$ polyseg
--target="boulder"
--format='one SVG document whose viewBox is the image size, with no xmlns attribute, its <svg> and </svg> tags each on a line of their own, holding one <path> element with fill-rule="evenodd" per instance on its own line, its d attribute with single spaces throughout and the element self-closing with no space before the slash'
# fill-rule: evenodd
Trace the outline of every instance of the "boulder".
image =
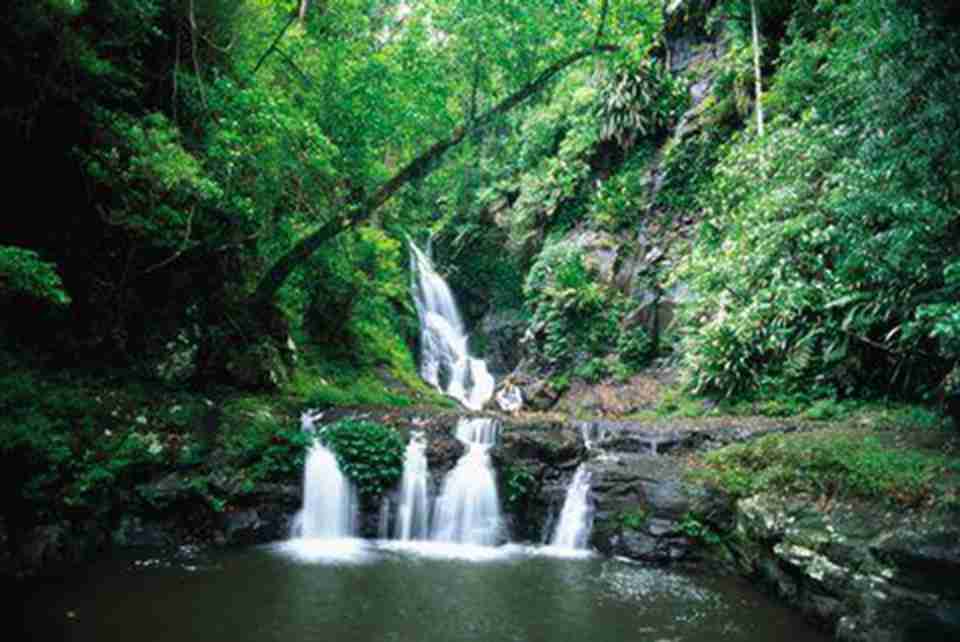
<svg viewBox="0 0 960 642">
<path fill-rule="evenodd" d="M 755 574 L 800 611 L 835 631 L 836 639 L 851 642 L 878 640 L 892 642 L 960 640 L 960 590 L 956 581 L 960 556 L 960 528 L 950 515 L 916 517 L 898 512 L 877 511 L 875 506 L 845 505 L 828 512 L 819 510 L 813 498 L 758 495 L 737 502 L 735 554 L 744 570 Z"/>
<path fill-rule="evenodd" d="M 606 554 L 621 555 L 642 561 L 664 563 L 688 558 L 696 552 L 696 544 L 684 531 L 683 521 L 690 515 L 700 490 L 682 479 L 682 470 L 672 458 L 643 454 L 618 453 L 614 456 L 588 461 L 587 466 L 593 474 L 593 493 L 596 504 L 595 526 L 591 544 Z"/>
</svg>

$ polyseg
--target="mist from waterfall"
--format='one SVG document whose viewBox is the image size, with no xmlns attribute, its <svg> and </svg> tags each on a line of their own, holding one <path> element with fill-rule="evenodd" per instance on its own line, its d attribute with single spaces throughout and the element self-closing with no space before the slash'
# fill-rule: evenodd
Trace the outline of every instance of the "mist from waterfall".
<svg viewBox="0 0 960 642">
<path fill-rule="evenodd" d="M 449 286 L 437 272 L 429 256 L 410 242 L 412 289 L 420 323 L 421 363 L 420 368 L 423 379 L 441 391 L 458 400 L 466 407 L 473 410 L 480 410 L 493 395 L 495 383 L 483 360 L 469 356 L 466 331 Z"/>
</svg>

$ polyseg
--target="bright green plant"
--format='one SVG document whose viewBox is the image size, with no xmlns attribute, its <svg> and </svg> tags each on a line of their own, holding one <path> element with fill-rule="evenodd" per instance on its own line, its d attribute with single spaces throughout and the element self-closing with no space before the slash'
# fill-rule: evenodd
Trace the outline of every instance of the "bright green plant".
<svg viewBox="0 0 960 642">
<path fill-rule="evenodd" d="M 318 438 L 335 453 L 339 464 L 345 475 L 355 482 L 362 496 L 369 501 L 375 500 L 397 483 L 402 473 L 404 445 L 398 434 L 394 429 L 372 421 L 349 419 L 344 419 L 325 426 L 318 432 Z"/>
<path fill-rule="evenodd" d="M 617 513 L 616 518 L 622 528 L 629 530 L 640 530 L 645 527 L 650 518 L 650 511 L 641 508 Z"/>
<path fill-rule="evenodd" d="M 832 19 L 798 6 L 790 16 L 779 69 L 768 95 L 773 107 L 764 138 L 744 133 L 729 141 L 698 200 L 706 216 L 692 254 L 677 275 L 695 294 L 681 317 L 686 379 L 693 390 L 728 396 L 803 392 L 819 398 L 879 391 L 922 394 L 941 383 L 957 359 L 955 318 L 957 224 L 958 127 L 960 112 L 953 98 L 957 68 L 942 64 L 942 58 L 957 59 L 956 35 L 923 9 L 885 0 L 820 6 Z M 908 76 L 893 71 L 904 67 L 913 70 Z M 932 134 L 922 144 L 918 131 Z"/>
<path fill-rule="evenodd" d="M 687 536 L 708 545 L 715 546 L 721 544 L 723 540 L 721 536 L 708 524 L 703 521 L 699 516 L 691 512 L 687 512 L 682 518 L 678 526 L 679 530 Z"/>
<path fill-rule="evenodd" d="M 533 473 L 528 468 L 518 465 L 509 468 L 505 475 L 506 501 L 507 505 L 513 508 L 518 508 L 524 505 L 531 495 L 536 490 L 537 480 Z"/>
<path fill-rule="evenodd" d="M 264 481 L 279 481 L 295 477 L 302 469 L 306 450 L 311 440 L 301 428 L 299 422 L 280 415 L 262 400 L 254 398 L 232 401 L 224 410 L 223 433 L 220 439 L 220 445 L 231 468 L 238 472 L 237 479 L 242 482 L 256 483 Z M 194 454 L 189 451 L 183 455 L 189 457 Z"/>
<path fill-rule="evenodd" d="M 624 380 L 647 364 L 654 353 L 652 342 L 643 328 L 624 324 L 633 306 L 627 297 L 610 285 L 602 283 L 594 271 L 587 268 L 576 245 L 568 241 L 549 242 L 534 262 L 524 284 L 524 291 L 538 347 L 537 354 L 541 365 L 559 374 L 566 373 L 593 382 L 612 376 Z"/>
<path fill-rule="evenodd" d="M 62 282 L 53 264 L 41 260 L 36 252 L 17 247 L 0 245 L 0 295 L 25 294 L 57 304 L 65 304 L 70 302 L 70 297 L 64 290 Z"/>
</svg>

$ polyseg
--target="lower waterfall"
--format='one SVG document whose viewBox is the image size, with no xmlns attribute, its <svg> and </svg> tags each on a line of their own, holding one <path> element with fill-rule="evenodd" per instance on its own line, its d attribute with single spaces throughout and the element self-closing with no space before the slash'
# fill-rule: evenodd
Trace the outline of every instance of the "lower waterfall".
<svg viewBox="0 0 960 642">
<path fill-rule="evenodd" d="M 550 543 L 552 547 L 571 549 L 583 549 L 587 548 L 593 521 L 592 509 L 589 498 L 591 473 L 581 464 L 577 469 L 566 494 L 565 500 L 555 529 Z"/>
<path fill-rule="evenodd" d="M 357 512 L 358 502 L 356 490 L 353 485 L 340 471 L 335 456 L 329 449 L 317 443 L 312 446 L 307 456 L 304 471 L 303 507 L 294 520 L 293 535 L 300 538 L 321 539 L 336 539 L 353 537 L 356 533 Z"/>
<path fill-rule="evenodd" d="M 356 489 L 340 470 L 334 453 L 316 441 L 310 448 L 305 461 L 303 479 L 303 500 L 302 507 L 295 517 L 291 529 L 291 537 L 306 539 L 338 539 L 355 537 L 357 530 L 358 498 Z M 313 432 L 314 417 L 306 413 L 301 420 L 305 431 Z"/>
<path fill-rule="evenodd" d="M 422 434 L 413 434 L 405 452 L 403 475 L 401 481 L 395 527 L 395 538 L 401 540 L 426 540 L 429 535 L 429 516 L 430 510 L 428 490 L 429 475 Z"/>
<path fill-rule="evenodd" d="M 501 536 L 501 514 L 495 476 L 488 451 L 495 442 L 498 426 L 494 419 L 483 418 L 461 419 L 457 427 L 457 437 L 466 447 L 466 451 L 445 479 L 442 492 L 436 503 L 430 540 L 435 541 L 488 546 L 496 544 Z"/>
</svg>

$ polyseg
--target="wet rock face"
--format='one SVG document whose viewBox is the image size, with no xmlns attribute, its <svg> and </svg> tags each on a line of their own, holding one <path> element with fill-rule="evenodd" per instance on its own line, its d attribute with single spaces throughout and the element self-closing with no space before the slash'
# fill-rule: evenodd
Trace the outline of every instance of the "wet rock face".
<svg viewBox="0 0 960 642">
<path fill-rule="evenodd" d="M 573 425 L 565 422 L 544 419 L 529 421 L 504 421 L 497 444 L 491 451 L 492 462 L 497 470 L 500 498 L 506 514 L 511 538 L 515 540 L 542 542 L 549 538 L 552 522 L 562 506 L 570 480 L 586 452 L 581 437 Z"/>
<path fill-rule="evenodd" d="M 506 311 L 492 310 L 485 315 L 480 324 L 480 333 L 485 340 L 485 348 L 482 354 L 488 369 L 496 378 L 501 378 L 516 368 L 519 362 L 520 350 L 519 346 L 525 330 L 526 323 L 518 311 Z"/>
<path fill-rule="evenodd" d="M 670 458 L 650 454 L 618 453 L 607 458 L 587 462 L 588 469 L 593 473 L 593 491 L 596 504 L 595 527 L 591 543 L 600 551 L 612 555 L 620 555 L 647 562 L 664 563 L 688 558 L 695 553 L 696 543 L 688 534 L 684 522 L 695 508 L 702 490 L 682 480 L 682 469 Z"/>
<path fill-rule="evenodd" d="M 960 640 L 960 582 L 956 581 L 960 570 L 960 524 L 948 516 L 917 518 L 894 514 L 878 515 L 875 507 L 846 506 L 833 512 L 821 512 L 810 498 L 787 499 L 770 496 L 755 496 L 737 503 L 735 554 L 743 570 L 756 575 L 794 606 L 835 631 L 837 639 L 852 642 L 882 641 L 905 642 Z"/>
</svg>

